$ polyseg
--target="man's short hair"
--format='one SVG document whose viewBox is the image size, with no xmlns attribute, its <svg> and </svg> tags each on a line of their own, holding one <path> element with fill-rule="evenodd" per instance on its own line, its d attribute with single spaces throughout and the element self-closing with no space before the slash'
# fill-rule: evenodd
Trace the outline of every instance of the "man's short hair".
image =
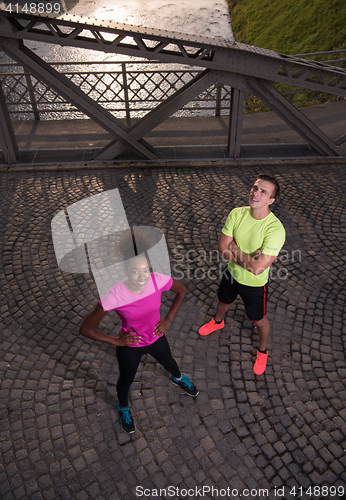
<svg viewBox="0 0 346 500">
<path fill-rule="evenodd" d="M 260 174 L 259 176 L 258 174 L 257 180 L 260 179 L 264 180 L 273 184 L 274 186 L 274 190 L 271 197 L 273 198 L 277 198 L 280 192 L 280 185 L 276 178 L 272 176 L 265 174 Z"/>
</svg>

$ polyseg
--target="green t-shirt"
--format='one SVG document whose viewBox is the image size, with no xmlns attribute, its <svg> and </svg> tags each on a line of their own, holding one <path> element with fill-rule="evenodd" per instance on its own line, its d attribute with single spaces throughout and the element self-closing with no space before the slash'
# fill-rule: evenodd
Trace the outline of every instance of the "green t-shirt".
<svg viewBox="0 0 346 500">
<path fill-rule="evenodd" d="M 235 239 L 237 246 L 245 253 L 253 256 L 257 250 L 261 248 L 263 254 L 271 256 L 278 255 L 285 241 L 285 230 L 281 222 L 272 212 L 266 217 L 260 220 L 255 219 L 251 216 L 250 207 L 240 207 L 232 210 L 227 219 L 222 230 L 222 233 Z M 242 284 L 253 287 L 265 285 L 268 282 L 269 266 L 264 272 L 257 276 L 236 263 L 229 261 L 228 265 L 228 269 L 235 280 Z"/>
</svg>

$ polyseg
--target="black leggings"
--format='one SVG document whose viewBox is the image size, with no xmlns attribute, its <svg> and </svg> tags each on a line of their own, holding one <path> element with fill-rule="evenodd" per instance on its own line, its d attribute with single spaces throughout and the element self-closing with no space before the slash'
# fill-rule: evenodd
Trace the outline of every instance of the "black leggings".
<svg viewBox="0 0 346 500">
<path fill-rule="evenodd" d="M 176 378 L 181 378 L 181 373 L 176 362 L 173 357 L 166 337 L 164 335 L 150 345 L 141 347 L 117 346 L 116 350 L 116 354 L 119 366 L 120 375 L 117 384 L 117 393 L 119 402 L 122 407 L 128 406 L 128 395 L 130 387 L 134 380 L 142 355 L 149 354 L 155 358 L 168 371 Z"/>
</svg>

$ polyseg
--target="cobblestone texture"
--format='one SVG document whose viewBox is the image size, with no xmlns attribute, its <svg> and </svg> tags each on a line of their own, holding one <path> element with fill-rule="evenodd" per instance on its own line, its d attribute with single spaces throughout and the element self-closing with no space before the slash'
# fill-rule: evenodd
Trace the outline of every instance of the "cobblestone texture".
<svg viewBox="0 0 346 500">
<path fill-rule="evenodd" d="M 2 280 L 0 367 L 1 381 L 0 431 L 2 458 L 0 465 L 0 495 L 3 500 L 134 499 L 137 485 L 153 490 L 172 486 L 185 489 L 206 485 L 240 491 L 253 489 L 251 498 L 262 498 L 255 490 L 268 489 L 270 498 L 280 498 L 274 492 L 284 487 L 284 498 L 295 498 L 288 492 L 294 487 L 303 489 L 303 498 L 327 498 L 321 494 L 314 497 L 304 494 L 309 487 L 346 486 L 346 419 L 345 304 L 346 174 L 343 166 L 327 165 L 288 168 L 284 165 L 272 169 L 267 167 L 176 169 L 97 169 L 3 173 L 1 177 L 2 220 L 0 225 L 3 269 Z M 57 268 L 50 232 L 51 218 L 60 210 L 81 199 L 114 188 L 119 188 L 130 224 L 156 225 L 165 232 L 172 260 L 173 274 L 188 286 L 187 298 L 166 335 L 181 369 L 189 375 L 201 391 L 196 400 L 188 397 L 170 383 L 166 371 L 149 357 L 144 357 L 131 391 L 131 405 L 138 430 L 130 436 L 121 431 L 116 405 L 115 388 L 118 370 L 113 347 L 82 338 L 77 331 L 82 320 L 99 299 L 91 276 L 65 274 Z M 259 342 L 251 322 L 246 319 L 241 301 L 232 305 L 223 331 L 201 339 L 196 330 L 214 314 L 219 274 L 216 251 L 217 237 L 231 208 L 247 203 L 247 194 L 257 173 L 263 171 L 276 175 L 282 183 L 282 196 L 272 207 L 287 229 L 287 241 L 272 271 L 269 317 L 272 328 L 266 374 L 256 378 L 251 369 Z M 101 324 L 104 332 L 114 332 L 120 321 L 110 313 Z M 168 310 L 172 297 L 166 294 L 162 310 Z"/>
</svg>

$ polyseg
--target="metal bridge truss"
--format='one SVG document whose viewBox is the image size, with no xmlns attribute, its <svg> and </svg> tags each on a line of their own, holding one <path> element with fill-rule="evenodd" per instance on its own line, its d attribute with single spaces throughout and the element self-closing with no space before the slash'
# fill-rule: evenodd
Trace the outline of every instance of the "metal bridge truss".
<svg viewBox="0 0 346 500">
<path fill-rule="evenodd" d="M 243 109 L 245 93 L 253 94 L 259 98 L 322 155 L 339 155 L 338 146 L 316 127 L 274 87 L 275 82 L 346 97 L 346 70 L 318 62 L 308 61 L 292 56 L 287 56 L 268 50 L 230 41 L 185 35 L 179 33 L 106 22 L 95 23 L 73 16 L 58 18 L 0 11 L 0 49 L 17 62 L 38 79 L 48 85 L 68 101 L 113 135 L 114 139 L 98 154 L 97 159 L 114 159 L 125 149 L 129 148 L 142 158 L 153 160 L 158 159 L 156 150 L 142 138 L 149 132 L 216 82 L 232 86 L 231 97 L 228 148 L 230 157 L 239 157 L 240 153 Z M 107 110 L 84 93 L 79 87 L 40 58 L 23 44 L 23 40 L 35 40 L 41 42 L 98 50 L 103 52 L 116 53 L 169 63 L 177 63 L 201 68 L 201 72 L 129 128 Z M 16 161 L 18 149 L 2 90 L 0 96 L 1 117 L 0 122 L 0 138 L 6 160 L 9 164 Z"/>
</svg>

